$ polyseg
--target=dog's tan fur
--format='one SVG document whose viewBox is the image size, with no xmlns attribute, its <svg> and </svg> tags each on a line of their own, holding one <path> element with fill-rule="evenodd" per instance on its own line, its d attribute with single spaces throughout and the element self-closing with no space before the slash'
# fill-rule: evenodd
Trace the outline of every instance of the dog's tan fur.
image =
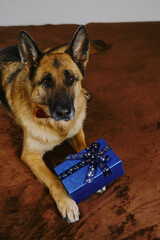
<svg viewBox="0 0 160 240">
<path fill-rule="evenodd" d="M 83 124 L 86 114 L 86 104 L 87 100 L 86 95 L 86 90 L 82 88 L 82 82 L 84 73 L 81 69 L 85 70 L 88 61 L 89 49 L 89 44 L 87 34 L 84 27 L 80 27 L 73 39 L 71 44 L 62 46 L 52 50 L 46 50 L 39 60 L 38 58 L 39 50 L 31 38 L 23 32 L 20 37 L 18 47 L 19 49 L 20 61 L 16 61 L 12 60 L 8 57 L 9 60 L 5 60 L 5 54 L 0 51 L 1 92 L 6 94 L 3 99 L 9 109 L 9 113 L 23 129 L 24 136 L 23 149 L 21 159 L 26 163 L 37 178 L 49 188 L 50 193 L 54 199 L 61 214 L 69 222 L 74 222 L 79 220 L 79 211 L 77 205 L 68 195 L 59 179 L 47 168 L 43 160 L 44 153 L 52 149 L 67 139 L 77 153 L 86 147 L 85 136 L 83 130 Z M 50 110 L 46 103 L 49 101 L 49 97 L 54 96 L 58 92 L 63 95 L 64 90 L 66 95 L 70 96 L 74 96 L 74 103 L 75 113 L 73 118 L 69 121 L 56 121 L 52 118 Z M 40 84 L 40 80 L 48 73 L 54 77 L 56 88 L 47 88 Z M 66 87 L 64 83 L 64 72 L 66 69 L 72 72 L 77 79 L 72 86 Z M 35 113 L 37 108 L 41 108 L 48 117 L 46 118 L 38 118 Z M 36 67 L 36 71 L 33 75 L 33 79 L 31 81 L 31 72 L 33 67 Z"/>
</svg>

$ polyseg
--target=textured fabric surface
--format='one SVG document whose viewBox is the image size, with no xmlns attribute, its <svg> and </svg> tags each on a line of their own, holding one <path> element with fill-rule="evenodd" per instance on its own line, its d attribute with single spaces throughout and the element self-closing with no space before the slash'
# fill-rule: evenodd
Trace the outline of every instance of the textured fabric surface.
<svg viewBox="0 0 160 240">
<path fill-rule="evenodd" d="M 58 212 L 55 204 L 46 188 L 38 182 L 27 167 L 20 160 L 23 136 L 20 128 L 8 117 L 4 108 L 0 105 L 0 240 L 7 240 L 21 239 L 26 240 L 35 239 L 48 240 L 52 239 L 59 240 L 121 240 L 144 239 L 155 240 L 160 239 L 160 117 L 160 22 L 149 22 L 147 23 L 91 23 L 86 26 L 91 39 L 101 39 L 111 46 L 105 53 L 90 56 L 90 58 L 84 82 L 84 86 L 91 92 L 92 98 L 88 105 L 87 116 L 84 127 L 86 135 L 87 145 L 103 137 L 119 157 L 124 164 L 125 174 L 109 186 L 106 192 L 101 195 L 95 194 L 79 204 L 81 218 L 79 222 L 71 225 L 67 224 L 61 217 Z M 55 46 L 70 41 L 77 26 L 73 25 L 47 25 L 43 26 L 11 27 L 0 27 L 0 48 L 17 43 L 18 32 L 23 29 L 28 31 L 42 49 Z M 73 153 L 72 149 L 66 142 L 45 155 L 46 164 L 51 168 L 56 166 L 62 162 L 68 154 Z"/>
</svg>

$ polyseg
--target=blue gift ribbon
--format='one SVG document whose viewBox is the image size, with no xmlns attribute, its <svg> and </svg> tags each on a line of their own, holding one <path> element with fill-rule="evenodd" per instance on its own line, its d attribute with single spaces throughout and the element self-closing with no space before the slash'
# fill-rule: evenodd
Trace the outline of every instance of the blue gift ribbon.
<svg viewBox="0 0 160 240">
<path fill-rule="evenodd" d="M 77 154 L 72 154 L 67 156 L 66 160 L 83 160 L 70 168 L 59 175 L 59 177 L 62 181 L 63 180 L 68 177 L 72 174 L 80 169 L 85 166 L 89 164 L 88 170 L 86 176 L 85 182 L 89 183 L 93 182 L 94 177 L 96 173 L 97 167 L 98 166 L 101 170 L 102 171 L 104 176 L 106 177 L 111 174 L 111 171 L 107 165 L 106 162 L 109 161 L 109 156 L 105 155 L 107 152 L 111 150 L 112 149 L 108 146 L 104 146 L 106 147 L 100 149 L 100 143 L 93 143 L 93 144 L 86 148 L 85 151 L 86 152 L 81 152 Z"/>
</svg>

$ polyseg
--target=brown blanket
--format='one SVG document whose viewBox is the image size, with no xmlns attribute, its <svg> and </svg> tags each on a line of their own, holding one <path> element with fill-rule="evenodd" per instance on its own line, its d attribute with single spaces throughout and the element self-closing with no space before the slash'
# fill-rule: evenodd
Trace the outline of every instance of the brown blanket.
<svg viewBox="0 0 160 240">
<path fill-rule="evenodd" d="M 80 240 L 130 240 L 134 239 L 151 240 L 160 239 L 160 123 L 160 22 L 150 22 L 146 23 L 97 23 L 93 23 L 86 26 L 91 39 L 102 39 L 112 47 L 102 54 L 91 56 L 87 70 L 84 85 L 92 94 L 92 98 L 88 106 L 88 114 L 85 124 L 86 139 L 88 145 L 102 137 L 104 138 L 124 163 L 125 174 L 109 186 L 106 192 L 101 195 L 95 194 L 79 204 L 81 215 L 80 221 L 72 225 L 67 224 L 61 217 L 58 212 L 55 204 L 46 188 L 38 182 L 27 167 L 20 160 L 20 156 L 22 144 L 22 132 L 7 115 L 0 103 L 0 240 L 7 240 Z M 77 26 L 73 25 L 47 25 L 43 26 L 11 27 L 0 27 L 0 48 L 17 43 L 18 32 L 23 29 L 28 31 L 42 49 L 69 42 Z M 74 152 L 68 144 L 64 143 L 45 156 L 46 164 L 51 168 L 61 163 L 69 153 Z"/>
</svg>

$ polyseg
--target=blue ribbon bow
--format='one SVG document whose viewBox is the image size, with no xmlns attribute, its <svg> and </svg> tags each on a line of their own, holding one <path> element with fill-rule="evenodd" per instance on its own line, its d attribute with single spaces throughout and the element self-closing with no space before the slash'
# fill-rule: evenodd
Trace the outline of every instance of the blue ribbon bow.
<svg viewBox="0 0 160 240">
<path fill-rule="evenodd" d="M 105 155 L 104 154 L 111 150 L 109 146 L 105 146 L 104 148 L 100 149 L 100 143 L 93 143 L 93 144 L 86 148 L 85 151 L 86 152 L 81 152 L 77 154 L 72 154 L 67 156 L 66 160 L 82 160 L 82 161 L 76 164 L 58 176 L 62 180 L 66 178 L 83 167 L 89 164 L 89 165 L 86 177 L 85 182 L 89 183 L 93 182 L 94 177 L 96 173 L 97 167 L 98 166 L 101 170 L 102 171 L 104 176 L 106 177 L 111 174 L 111 170 L 109 168 L 106 163 L 109 159 L 109 156 Z"/>
</svg>

